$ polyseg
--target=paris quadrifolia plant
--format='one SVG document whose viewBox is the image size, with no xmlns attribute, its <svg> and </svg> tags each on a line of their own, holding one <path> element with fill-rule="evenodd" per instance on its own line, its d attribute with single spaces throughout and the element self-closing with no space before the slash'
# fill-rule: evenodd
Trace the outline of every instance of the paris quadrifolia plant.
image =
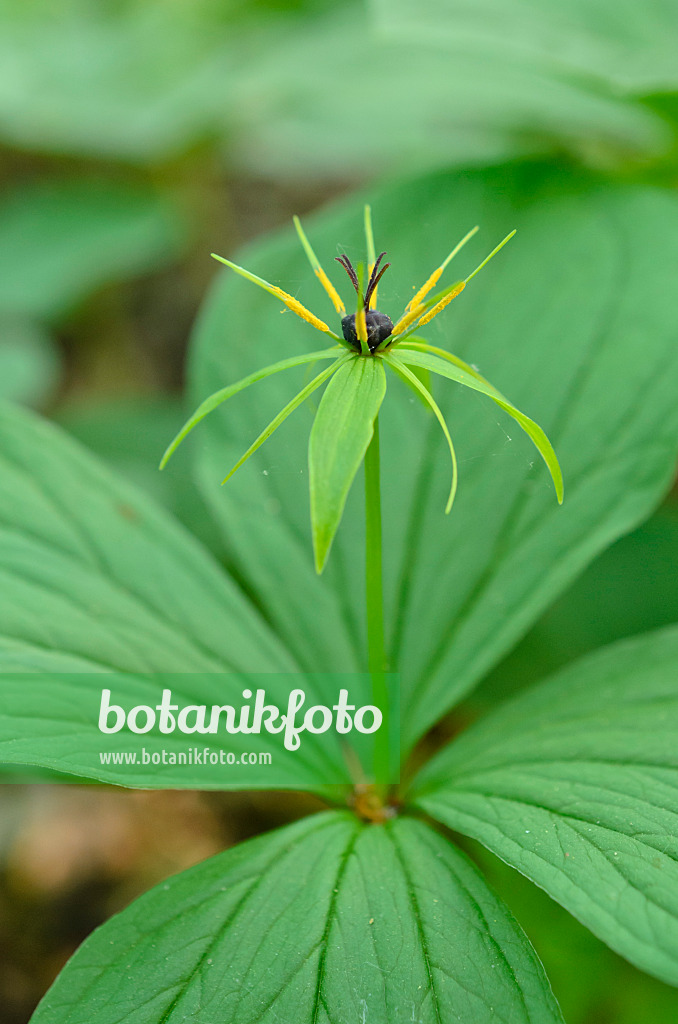
<svg viewBox="0 0 678 1024">
<path fill-rule="evenodd" d="M 327 348 L 281 360 L 224 387 L 205 399 L 171 442 L 161 461 L 162 469 L 183 439 L 208 413 L 249 386 L 283 370 L 327 360 L 330 364 L 310 380 L 276 415 L 227 474 L 224 483 L 251 457 L 290 415 L 317 390 L 326 384 L 310 433 L 308 450 L 312 536 L 317 573 L 324 570 L 350 488 L 363 459 L 365 467 L 366 539 L 366 599 L 370 672 L 380 673 L 389 667 L 384 645 L 379 436 L 378 415 L 386 393 L 387 370 L 406 383 L 425 401 L 440 424 L 451 458 L 451 485 L 444 512 L 451 512 L 457 489 L 458 469 L 454 445 L 442 411 L 422 378 L 424 370 L 482 393 L 513 417 L 535 444 L 551 474 L 559 503 L 563 497 L 563 480 L 557 457 L 543 430 L 473 368 L 457 356 L 426 341 L 419 333 L 452 302 L 516 233 L 509 233 L 471 273 L 431 295 L 446 268 L 479 228 L 470 230 L 421 286 L 396 320 L 376 308 L 379 284 L 390 263 L 383 263 L 386 252 L 375 253 L 370 207 L 364 207 L 367 264 L 354 267 L 346 254 L 335 258 L 349 277 L 357 298 L 355 312 L 348 312 L 339 294 L 322 267 L 297 217 L 293 218 L 299 238 L 313 270 L 340 317 L 340 335 L 292 295 L 225 258 L 212 254 L 214 258 L 277 298 L 290 310 L 336 343 Z"/>
</svg>

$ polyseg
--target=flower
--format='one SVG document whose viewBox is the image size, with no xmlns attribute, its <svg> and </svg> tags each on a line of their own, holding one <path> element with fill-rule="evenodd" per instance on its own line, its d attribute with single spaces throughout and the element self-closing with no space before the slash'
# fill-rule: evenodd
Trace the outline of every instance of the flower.
<svg viewBox="0 0 678 1024">
<path fill-rule="evenodd" d="M 379 282 L 390 264 L 381 265 L 386 253 L 375 254 L 369 205 L 365 209 L 365 229 L 367 245 L 367 286 L 363 291 L 362 266 L 354 268 L 346 254 L 336 258 L 350 278 L 357 297 L 356 312 L 350 315 L 319 261 L 297 217 L 293 223 L 312 268 L 341 318 L 341 336 L 289 293 L 215 253 L 213 257 L 280 300 L 290 310 L 337 343 L 327 348 L 278 361 L 216 392 L 203 401 L 169 445 L 160 463 L 161 470 L 186 435 L 214 408 L 256 382 L 289 368 L 326 360 L 331 362 L 296 394 L 259 435 L 223 480 L 223 484 L 274 432 L 321 385 L 328 383 L 317 411 L 309 441 L 309 468 L 312 529 L 317 572 L 323 570 L 351 485 L 372 438 L 374 427 L 386 390 L 385 366 L 403 380 L 423 398 L 437 419 L 447 441 L 452 464 L 452 481 L 445 512 L 450 513 L 457 488 L 458 474 L 457 459 L 448 427 L 435 399 L 412 369 L 421 368 L 483 393 L 513 417 L 537 447 L 551 475 L 559 504 L 563 499 L 563 478 L 555 452 L 541 427 L 514 406 L 472 367 L 456 356 L 417 337 L 416 332 L 439 315 L 516 232 L 508 234 L 471 274 L 429 297 L 449 263 L 479 228 L 472 228 L 418 290 L 396 322 L 376 309 Z"/>
</svg>

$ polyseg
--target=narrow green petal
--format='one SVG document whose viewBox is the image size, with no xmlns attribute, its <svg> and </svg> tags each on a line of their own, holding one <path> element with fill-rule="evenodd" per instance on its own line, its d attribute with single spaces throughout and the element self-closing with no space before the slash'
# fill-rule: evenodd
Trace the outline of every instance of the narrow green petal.
<svg viewBox="0 0 678 1024">
<path fill-rule="evenodd" d="M 324 370 L 305 386 L 276 416 L 262 432 L 233 467 L 224 479 L 222 485 L 226 483 L 233 475 L 249 458 L 252 454 L 258 450 L 288 417 L 298 407 L 319 387 L 335 373 L 342 364 L 352 359 L 352 355 L 344 354 L 329 367 Z"/>
<path fill-rule="evenodd" d="M 392 337 L 395 337 L 395 344 L 399 344 L 439 314 L 466 286 L 506 244 L 516 233 L 515 229 L 504 238 L 467 278 L 456 282 L 439 292 L 429 300 L 420 304 L 417 309 L 412 302 L 408 303 L 405 314 L 395 325 Z M 449 261 L 463 244 L 478 230 L 474 229 L 466 236 L 444 263 Z M 431 279 L 437 280 L 435 271 Z M 423 290 L 427 289 L 428 281 Z M 439 270 L 444 269 L 445 264 Z"/>
<path fill-rule="evenodd" d="M 511 240 L 516 233 L 516 229 L 513 229 L 492 251 L 476 268 L 465 280 L 466 284 L 483 269 L 487 264 L 504 246 L 510 240 Z"/>
<path fill-rule="evenodd" d="M 384 359 L 388 364 L 405 382 L 409 384 L 421 395 L 432 410 L 439 422 L 447 440 L 452 460 L 452 484 L 445 511 L 446 515 L 450 512 L 456 495 L 458 480 L 458 468 L 455 450 L 447 425 L 440 409 L 429 391 L 396 354 L 390 353 Z"/>
<path fill-rule="evenodd" d="M 368 264 L 370 271 L 374 265 L 376 259 L 376 255 L 371 216 L 371 206 L 367 203 L 364 208 L 364 225 L 366 240 L 366 244 Z"/>
<path fill-rule="evenodd" d="M 282 301 L 285 306 L 301 318 L 323 333 L 327 333 L 337 341 L 342 342 L 341 338 L 330 329 L 328 325 L 314 314 L 296 298 L 289 293 L 252 273 L 229 260 L 212 252 L 212 257 L 230 268 L 244 278 L 259 286 Z M 336 298 L 339 298 L 335 291 Z"/>
<path fill-rule="evenodd" d="M 427 342 L 422 339 L 415 336 L 410 336 L 402 345 L 402 349 L 426 352 L 437 355 L 451 363 L 491 389 L 496 390 L 478 371 L 459 357 Z"/>
<path fill-rule="evenodd" d="M 263 368 L 233 384 L 221 389 L 205 399 L 181 429 L 166 450 L 160 463 L 160 470 L 164 468 L 171 456 L 188 433 L 206 416 L 218 406 L 240 391 L 257 382 L 283 370 L 329 358 L 334 358 L 343 350 L 338 345 L 331 348 L 286 359 Z"/>
<path fill-rule="evenodd" d="M 229 260 L 215 253 L 210 253 L 211 257 L 228 267 L 244 278 L 257 285 L 276 297 L 280 297 L 282 290 L 278 287 Z"/>
<path fill-rule="evenodd" d="M 547 466 L 554 484 L 558 501 L 562 504 L 564 493 L 563 475 L 555 451 L 542 428 L 519 410 L 484 378 L 461 360 L 442 349 L 420 342 L 414 342 L 410 340 L 397 348 L 399 355 L 411 366 L 422 367 L 449 379 L 453 380 L 488 396 L 512 417 L 532 440 Z"/>
<path fill-rule="evenodd" d="M 294 225 L 309 262 L 314 272 L 340 316 L 344 316 L 346 312 L 345 307 L 337 291 L 320 264 L 318 259 L 304 231 L 298 216 L 294 215 L 293 219 Z"/>
<path fill-rule="evenodd" d="M 347 359 L 334 375 L 323 395 L 311 432 L 309 443 L 309 469 L 311 520 L 316 569 L 318 573 L 322 572 L 327 560 L 332 542 L 340 523 L 351 484 L 362 462 L 373 435 L 374 423 L 386 391 L 386 380 L 381 358 L 355 356 Z"/>
</svg>

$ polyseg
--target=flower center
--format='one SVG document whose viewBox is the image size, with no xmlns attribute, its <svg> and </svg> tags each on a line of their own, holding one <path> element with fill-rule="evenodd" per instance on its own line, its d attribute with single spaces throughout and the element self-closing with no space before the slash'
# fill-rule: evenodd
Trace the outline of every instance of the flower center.
<svg viewBox="0 0 678 1024">
<path fill-rule="evenodd" d="M 366 291 L 362 293 L 356 272 L 346 254 L 335 258 L 345 269 L 353 285 L 364 312 L 367 343 L 370 353 L 374 353 L 380 344 L 390 336 L 393 330 L 393 323 L 388 316 L 370 308 L 370 302 L 380 280 L 386 270 L 391 264 L 386 264 L 380 269 L 381 262 L 386 253 L 382 252 L 377 259 L 372 268 Z M 362 348 L 356 328 L 356 313 L 343 317 L 342 322 L 343 338 L 361 353 Z"/>
<path fill-rule="evenodd" d="M 393 322 L 388 316 L 375 310 L 368 310 L 365 314 L 365 322 L 367 333 L 367 343 L 371 354 L 375 351 L 379 345 L 391 335 L 393 328 Z M 344 339 L 360 352 L 361 347 L 355 327 L 356 313 L 343 317 L 341 323 Z"/>
</svg>

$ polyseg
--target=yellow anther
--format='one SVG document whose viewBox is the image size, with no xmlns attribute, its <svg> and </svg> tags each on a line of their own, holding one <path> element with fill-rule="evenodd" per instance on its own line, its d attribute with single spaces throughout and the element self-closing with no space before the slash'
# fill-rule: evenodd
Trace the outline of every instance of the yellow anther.
<svg viewBox="0 0 678 1024">
<path fill-rule="evenodd" d="M 300 302 L 280 289 L 276 289 L 275 292 L 289 309 L 322 332 L 327 333 L 332 333 L 330 327 L 312 313 Z"/>
<path fill-rule="evenodd" d="M 466 282 L 460 282 L 430 310 L 423 316 L 418 326 L 423 326 L 428 323 L 451 302 L 454 298 L 458 296 L 465 287 Z"/>
<path fill-rule="evenodd" d="M 303 229 L 299 218 L 295 215 L 293 219 L 297 233 L 311 266 L 334 306 L 336 310 L 340 315 L 344 315 L 346 311 L 343 302 L 321 266 L 317 257 Z"/>
<path fill-rule="evenodd" d="M 367 345 L 367 334 L 365 310 L 361 308 L 356 312 L 355 322 L 356 334 L 362 345 Z"/>
<path fill-rule="evenodd" d="M 271 294 L 277 297 L 292 311 L 322 332 L 337 337 L 326 324 L 307 309 L 301 302 L 278 287 L 224 258 L 212 253 L 213 258 L 228 266 L 244 278 L 258 285 Z"/>
<path fill-rule="evenodd" d="M 446 267 L 462 248 L 475 234 L 480 229 L 475 225 L 453 249 L 444 261 L 431 275 L 422 287 L 415 295 L 406 308 L 406 312 L 414 308 L 421 303 L 430 290 L 436 285 Z"/>
<path fill-rule="evenodd" d="M 425 306 L 420 304 L 408 312 L 407 310 L 394 326 L 392 332 L 392 336 L 398 335 L 404 332 L 417 318 L 425 310 Z"/>
<path fill-rule="evenodd" d="M 345 307 L 339 295 L 322 268 L 319 266 L 314 268 L 315 273 L 331 300 L 338 314 L 342 316 L 346 313 Z"/>
<path fill-rule="evenodd" d="M 437 283 L 443 272 L 444 265 L 440 265 L 431 275 L 425 283 L 410 301 L 407 306 L 405 312 L 406 313 L 420 305 L 425 297 L 429 292 Z"/>
</svg>

